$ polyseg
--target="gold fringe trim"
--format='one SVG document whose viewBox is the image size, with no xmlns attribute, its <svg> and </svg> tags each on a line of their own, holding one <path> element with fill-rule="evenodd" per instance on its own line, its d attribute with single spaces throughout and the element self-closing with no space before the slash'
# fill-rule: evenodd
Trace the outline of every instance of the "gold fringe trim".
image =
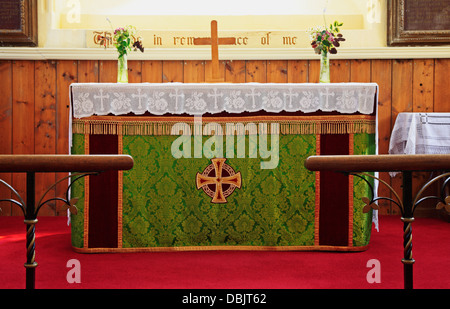
<svg viewBox="0 0 450 309">
<path fill-rule="evenodd" d="M 117 243 L 119 248 L 123 247 L 122 246 L 123 240 L 123 185 L 123 170 L 119 170 L 118 173 L 118 195 L 117 199 L 118 209 L 118 236 Z M 121 134 L 119 134 L 118 139 L 118 154 L 121 155 L 123 154 L 123 139 Z"/>
<path fill-rule="evenodd" d="M 349 210 L 348 208 L 349 213 L 348 230 L 348 246 L 353 246 L 353 228 L 354 214 L 353 216 L 354 208 L 354 196 L 353 198 L 354 187 L 353 176 L 349 175 L 348 179 L 349 183 L 348 185 L 349 191 L 348 189 Z M 350 133 L 349 138 L 349 155 L 353 155 L 354 153 L 354 135 Z"/>
<path fill-rule="evenodd" d="M 286 135 L 307 134 L 336 134 L 375 133 L 375 116 L 355 115 L 357 116 L 324 116 L 274 117 L 256 117 L 250 118 L 246 117 L 224 118 L 202 118 L 202 122 L 196 123 L 193 117 L 163 117 L 159 118 L 153 117 L 133 117 L 102 117 L 98 116 L 73 120 L 72 133 L 87 134 L 126 135 L 180 135 L 188 131 L 192 135 L 198 132 L 201 124 L 203 135 L 221 134 L 278 134 Z"/>
<path fill-rule="evenodd" d="M 316 171 L 315 174 L 315 215 L 314 240 L 315 246 L 319 246 L 320 241 L 319 236 L 320 236 L 319 232 L 320 222 L 320 206 L 321 202 L 320 195 L 320 171 Z M 317 134 L 316 139 L 316 155 L 319 156 L 320 154 L 320 150 L 321 136 Z"/>
<path fill-rule="evenodd" d="M 313 245 L 309 246 L 225 246 L 197 246 L 175 247 L 147 247 L 125 248 L 84 248 L 72 247 L 73 250 L 78 253 L 134 253 L 157 252 L 175 252 L 198 251 L 325 251 L 348 252 L 360 252 L 368 249 L 369 245 L 359 247 L 337 246 L 332 246 L 328 245 L 320 246 Z"/>
<path fill-rule="evenodd" d="M 83 244 L 84 248 L 88 248 L 89 244 L 89 211 L 90 203 L 89 205 L 90 189 L 90 176 L 86 176 L 88 177 L 84 177 L 84 212 L 83 233 Z M 84 137 L 85 142 L 85 146 L 84 153 L 89 155 L 90 151 L 90 147 L 88 135 Z"/>
</svg>

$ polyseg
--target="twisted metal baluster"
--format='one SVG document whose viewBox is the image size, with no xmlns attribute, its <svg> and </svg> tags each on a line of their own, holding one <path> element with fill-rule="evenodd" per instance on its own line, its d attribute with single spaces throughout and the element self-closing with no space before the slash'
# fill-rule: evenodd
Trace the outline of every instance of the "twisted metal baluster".
<svg viewBox="0 0 450 309">
<path fill-rule="evenodd" d="M 378 209 L 378 205 L 375 204 L 376 201 L 382 199 L 391 201 L 398 206 L 402 214 L 401 220 L 404 222 L 404 232 L 403 236 L 404 240 L 403 244 L 404 248 L 404 257 L 402 261 L 404 265 L 404 282 L 405 288 L 409 289 L 412 288 L 412 265 L 414 261 L 412 258 L 412 228 L 411 223 L 415 220 L 412 216 L 411 191 L 411 172 L 404 172 L 403 177 L 403 199 L 401 199 L 395 190 L 388 184 L 384 181 L 368 173 L 351 173 L 351 175 L 356 176 L 362 179 L 367 183 L 371 189 L 372 196 L 371 199 L 363 198 L 366 205 L 363 209 L 363 212 L 368 212 L 371 208 Z M 385 197 L 380 197 L 374 198 L 373 186 L 363 176 L 367 176 L 379 181 L 387 187 L 392 192 L 396 199 L 397 200 Z"/>
<path fill-rule="evenodd" d="M 51 201 L 57 200 L 62 201 L 69 207 L 71 213 L 76 214 L 76 209 L 75 204 L 78 199 L 73 199 L 69 200 L 69 191 L 72 185 L 78 180 L 86 176 L 99 174 L 98 172 L 86 173 L 75 173 L 61 179 L 47 189 L 47 191 L 43 194 L 36 207 L 35 206 L 35 173 L 28 171 L 26 183 L 27 190 L 27 203 L 25 203 L 17 191 L 10 185 L 6 182 L 0 179 L 0 183 L 4 185 L 12 191 L 19 201 L 12 199 L 1 199 L 0 202 L 10 202 L 20 207 L 25 217 L 24 222 L 26 225 L 26 263 L 23 264 L 26 269 L 26 289 L 35 289 L 35 269 L 38 265 L 35 259 L 35 226 L 38 221 L 37 216 L 39 211 L 42 206 Z M 76 178 L 68 185 L 65 198 L 52 198 L 42 201 L 48 192 L 59 183 L 74 176 Z"/>
<path fill-rule="evenodd" d="M 412 202 L 412 171 L 403 171 L 403 204 L 404 206 L 401 219 L 403 223 L 403 236 L 404 258 L 401 260 L 404 265 L 404 289 L 413 289 L 413 265 L 415 261 L 412 255 L 412 223 L 414 220 L 413 214 L 414 212 L 414 208 Z"/>
<path fill-rule="evenodd" d="M 35 211 L 35 172 L 27 172 L 26 177 L 27 198 L 24 223 L 26 224 L 26 245 L 27 251 L 26 255 L 27 259 L 24 265 L 26 269 L 26 289 L 35 289 L 35 268 L 37 267 L 37 263 L 35 261 L 35 225 L 37 222 L 37 214 Z"/>
<path fill-rule="evenodd" d="M 27 226 L 26 235 L 26 250 L 27 248 L 26 257 L 26 263 L 23 264 L 26 269 L 26 289 L 34 289 L 35 285 L 35 269 L 38 265 L 35 259 L 35 225 L 38 221 L 37 219 L 29 220 L 25 219 L 24 222 Z"/>
<path fill-rule="evenodd" d="M 372 191 L 372 198 L 365 207 L 366 211 L 371 208 L 375 208 L 373 205 L 376 200 L 383 199 L 389 200 L 398 206 L 402 215 L 401 219 L 404 224 L 403 229 L 403 241 L 404 253 L 402 261 L 404 265 L 404 283 L 405 289 L 412 289 L 413 285 L 413 272 L 412 267 L 415 261 L 412 257 L 412 222 L 414 221 L 413 214 L 413 209 L 411 200 L 412 180 L 411 172 L 407 171 L 403 171 L 403 199 L 401 199 L 397 193 L 389 184 L 378 178 L 367 173 L 352 174 L 368 182 L 362 175 L 368 176 L 377 180 L 384 184 L 394 195 L 398 201 L 388 198 L 373 198 L 373 188 L 370 184 Z"/>
<path fill-rule="evenodd" d="M 402 215 L 401 220 L 403 223 L 403 248 L 404 246 L 402 263 L 404 264 L 404 283 L 405 289 L 413 289 L 413 264 L 415 263 L 412 252 L 412 224 L 415 220 L 413 216 L 415 210 L 419 204 L 426 200 L 433 199 L 439 200 L 437 207 L 444 207 L 450 204 L 450 197 L 445 197 L 445 189 L 448 184 L 450 184 L 450 173 L 443 174 L 432 179 L 423 186 L 416 195 L 414 201 L 412 201 L 412 174 L 408 171 L 403 171 L 403 199 L 401 199 L 393 188 L 388 184 L 382 180 L 367 173 L 350 173 L 350 175 L 356 176 L 364 180 L 370 187 L 372 196 L 371 199 L 362 197 L 366 205 L 363 209 L 363 212 L 368 212 L 371 208 L 378 209 L 378 206 L 374 203 L 378 200 L 383 199 L 391 201 L 399 207 Z M 374 189 L 370 182 L 362 176 L 367 176 L 377 180 L 382 183 L 393 193 L 397 200 L 397 201 L 390 198 L 382 197 L 374 198 Z M 431 196 L 421 197 L 426 189 L 438 180 L 446 178 L 441 189 L 441 196 Z M 446 209 L 450 209 L 449 205 Z"/>
<path fill-rule="evenodd" d="M 37 265 L 35 261 L 35 225 L 38 221 L 35 216 L 34 207 L 34 173 L 27 173 L 27 205 L 24 201 L 18 192 L 10 185 L 4 181 L 0 179 L 0 183 L 4 184 L 8 188 L 16 195 L 19 201 L 12 199 L 4 199 L 0 200 L 0 202 L 10 202 L 18 206 L 22 211 L 25 217 L 24 223 L 26 224 L 26 258 L 27 256 L 26 263 L 23 265 L 26 269 L 26 289 L 34 289 L 34 282 L 35 274 L 34 270 Z M 29 186 L 32 186 L 33 190 L 31 195 L 29 191 Z"/>
</svg>

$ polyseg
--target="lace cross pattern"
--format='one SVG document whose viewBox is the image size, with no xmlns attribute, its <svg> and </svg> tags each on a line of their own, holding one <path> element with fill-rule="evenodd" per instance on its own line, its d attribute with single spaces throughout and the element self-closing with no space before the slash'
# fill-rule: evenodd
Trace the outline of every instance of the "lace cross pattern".
<svg viewBox="0 0 450 309">
<path fill-rule="evenodd" d="M 207 113 L 213 114 L 223 112 L 235 113 L 260 111 L 275 112 L 286 111 L 290 112 L 301 111 L 307 113 L 319 111 L 331 112 L 373 114 L 378 85 L 374 83 L 331 83 L 327 84 L 305 83 L 301 84 L 289 83 L 284 84 L 268 83 L 219 83 L 215 84 L 199 83 L 131 83 L 127 84 L 111 83 L 77 83 L 71 85 L 70 92 L 74 118 L 81 118 L 96 115 L 122 115 L 130 113 L 138 115 L 148 112 L 155 115 L 176 114 L 201 115 Z"/>
</svg>

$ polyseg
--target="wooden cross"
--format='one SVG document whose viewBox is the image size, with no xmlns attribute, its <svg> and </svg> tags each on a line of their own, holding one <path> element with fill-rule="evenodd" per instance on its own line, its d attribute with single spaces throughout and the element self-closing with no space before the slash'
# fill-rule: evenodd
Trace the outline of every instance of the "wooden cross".
<svg viewBox="0 0 450 309">
<path fill-rule="evenodd" d="M 220 38 L 218 36 L 218 29 L 216 20 L 211 20 L 211 38 L 194 38 L 194 45 L 211 45 L 212 61 L 212 79 L 206 82 L 223 82 L 224 78 L 220 74 L 219 66 L 218 45 L 236 45 L 236 38 L 232 37 Z"/>
</svg>

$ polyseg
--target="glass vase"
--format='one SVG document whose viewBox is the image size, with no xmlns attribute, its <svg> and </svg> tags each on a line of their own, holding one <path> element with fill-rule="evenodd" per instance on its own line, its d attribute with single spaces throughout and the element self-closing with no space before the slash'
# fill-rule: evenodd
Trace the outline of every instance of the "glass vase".
<svg viewBox="0 0 450 309">
<path fill-rule="evenodd" d="M 323 52 L 321 53 L 320 66 L 320 77 L 319 82 L 322 83 L 330 83 L 330 71 L 328 54 L 327 52 Z"/>
<path fill-rule="evenodd" d="M 117 82 L 120 83 L 128 83 L 128 77 L 127 60 L 127 56 L 125 53 L 124 55 L 118 58 L 118 67 Z"/>
</svg>

